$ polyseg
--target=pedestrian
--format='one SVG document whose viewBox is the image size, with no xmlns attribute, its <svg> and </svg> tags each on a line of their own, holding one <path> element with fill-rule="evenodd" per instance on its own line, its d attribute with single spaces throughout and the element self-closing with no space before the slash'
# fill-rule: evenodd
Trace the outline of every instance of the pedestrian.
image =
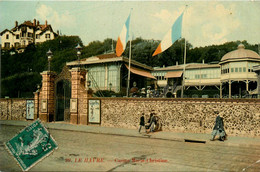
<svg viewBox="0 0 260 172">
<path fill-rule="evenodd" d="M 150 130 L 152 132 L 154 132 L 155 127 L 157 123 L 157 122 L 156 118 L 155 113 L 153 113 L 151 121 L 152 122 Z"/>
<path fill-rule="evenodd" d="M 148 130 L 149 128 L 150 132 L 154 132 L 154 129 L 156 124 L 156 120 L 155 113 L 151 113 L 150 116 L 149 121 L 148 119 L 149 125 Z"/>
<path fill-rule="evenodd" d="M 141 91 L 141 97 L 146 97 L 146 92 L 145 88 L 142 88 Z"/>
<path fill-rule="evenodd" d="M 217 115 L 214 127 L 211 136 L 212 134 L 212 138 L 209 140 L 214 141 L 215 136 L 218 135 L 219 135 L 219 139 L 220 141 L 224 141 L 226 136 L 226 134 L 224 128 L 223 118 L 220 116 L 218 111 L 216 111 L 215 114 Z"/>
<path fill-rule="evenodd" d="M 149 98 L 151 93 L 151 86 L 148 86 L 147 89 L 146 97 Z"/>
<path fill-rule="evenodd" d="M 140 133 L 142 127 L 144 127 L 144 130 L 145 128 L 145 124 L 144 113 L 142 113 L 140 118 L 140 122 L 139 133 Z M 146 131 L 147 130 L 145 130 L 145 131 Z"/>
</svg>

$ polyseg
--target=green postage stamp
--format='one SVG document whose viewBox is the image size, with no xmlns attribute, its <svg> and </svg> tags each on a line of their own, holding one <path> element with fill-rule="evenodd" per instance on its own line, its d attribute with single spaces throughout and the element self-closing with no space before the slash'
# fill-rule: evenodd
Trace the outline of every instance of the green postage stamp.
<svg viewBox="0 0 260 172">
<path fill-rule="evenodd" d="M 40 120 L 37 120 L 34 122 L 29 126 L 25 128 L 18 134 L 12 138 L 12 139 L 5 143 L 5 145 L 10 153 L 11 153 L 22 169 L 23 171 L 27 171 L 48 155 L 58 148 L 58 146 L 55 141 L 47 130 L 43 125 Z"/>
</svg>

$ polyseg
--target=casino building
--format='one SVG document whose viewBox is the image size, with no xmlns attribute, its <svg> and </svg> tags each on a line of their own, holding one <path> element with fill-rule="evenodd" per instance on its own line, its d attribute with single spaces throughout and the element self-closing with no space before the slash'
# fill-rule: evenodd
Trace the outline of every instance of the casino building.
<svg viewBox="0 0 260 172">
<path fill-rule="evenodd" d="M 183 78 L 183 72 L 185 76 L 184 83 L 184 90 L 188 90 L 189 88 L 194 87 L 198 90 L 202 90 L 206 88 L 212 86 L 219 90 L 219 98 L 236 98 L 245 96 L 247 94 L 257 94 L 256 90 L 257 86 L 257 74 L 254 72 L 253 67 L 254 66 L 260 65 L 260 56 L 255 52 L 251 50 L 245 49 L 244 45 L 240 44 L 237 49 L 226 54 L 222 57 L 221 61 L 217 64 L 204 64 L 194 63 L 186 64 L 184 73 L 183 69 L 183 65 L 179 65 L 171 66 L 163 68 L 154 68 L 152 73 L 157 79 L 157 83 L 159 87 L 163 87 L 170 88 L 169 90 L 174 94 L 181 89 L 181 82 Z M 224 91 L 226 94 L 222 95 Z"/>
<path fill-rule="evenodd" d="M 185 93 L 185 90 L 195 89 L 199 91 L 209 88 L 219 90 L 215 97 L 224 98 L 240 98 L 250 94 L 255 94 L 257 86 L 257 75 L 253 70 L 253 66 L 260 65 L 260 55 L 251 50 L 245 49 L 244 45 L 240 44 L 237 49 L 224 55 L 219 63 L 190 63 L 185 65 L 185 71 L 184 69 L 184 65 L 178 65 L 177 62 L 175 66 L 161 67 L 151 67 L 132 60 L 130 70 L 131 72 L 130 89 L 135 81 L 139 90 L 148 86 L 152 86 L 153 89 L 160 90 L 163 94 L 164 98 L 167 94 L 177 98 L 177 91 L 182 90 L 182 83 Z M 124 57 L 118 57 L 113 53 L 111 54 L 106 54 L 83 59 L 80 61 L 80 66 L 87 69 L 88 71 L 86 75 L 87 80 L 91 80 L 93 90 L 97 92 L 97 89 L 104 90 L 112 90 L 116 92 L 126 92 L 127 74 L 129 68 L 128 63 L 128 58 Z M 79 65 L 77 61 L 67 63 L 68 68 L 72 68 Z M 208 95 L 204 95 L 204 97 L 208 97 Z"/>
</svg>

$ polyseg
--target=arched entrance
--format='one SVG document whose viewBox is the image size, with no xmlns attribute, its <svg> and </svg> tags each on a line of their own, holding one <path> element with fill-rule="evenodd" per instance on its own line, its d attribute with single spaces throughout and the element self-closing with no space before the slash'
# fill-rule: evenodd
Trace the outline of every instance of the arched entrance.
<svg viewBox="0 0 260 172">
<path fill-rule="evenodd" d="M 71 82 L 68 80 L 62 80 L 58 82 L 57 81 L 56 87 L 56 91 L 55 89 L 56 94 L 56 98 L 55 115 L 55 121 L 70 121 L 70 108 L 71 90 Z"/>
<path fill-rule="evenodd" d="M 71 90 L 71 74 L 67 66 L 65 66 L 60 74 L 55 78 L 54 83 L 54 99 L 55 115 L 54 120 L 57 121 L 64 121 L 69 122 L 70 120 L 70 108 Z"/>
</svg>

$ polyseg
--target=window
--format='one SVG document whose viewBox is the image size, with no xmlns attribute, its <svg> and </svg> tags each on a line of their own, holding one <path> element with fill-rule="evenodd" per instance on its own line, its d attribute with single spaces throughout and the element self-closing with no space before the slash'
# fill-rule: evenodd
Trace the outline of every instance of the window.
<svg viewBox="0 0 260 172">
<path fill-rule="evenodd" d="M 242 67 L 240 67 L 239 70 L 239 72 L 242 72 Z"/>
<path fill-rule="evenodd" d="M 7 34 L 6 37 L 6 39 L 9 39 L 9 34 Z"/>
<path fill-rule="evenodd" d="M 46 34 L 45 37 L 46 38 L 50 38 L 50 34 Z"/>
<path fill-rule="evenodd" d="M 246 72 L 246 67 L 243 67 L 243 72 Z"/>
<path fill-rule="evenodd" d="M 231 73 L 235 72 L 234 71 L 234 68 L 231 68 Z"/>
<path fill-rule="evenodd" d="M 198 74 L 196 74 L 195 77 L 195 79 L 200 79 L 200 75 Z"/>
<path fill-rule="evenodd" d="M 6 48 L 10 48 L 10 43 L 5 43 L 4 46 Z"/>
<path fill-rule="evenodd" d="M 207 78 L 207 74 L 203 74 L 202 73 L 201 78 Z"/>
<path fill-rule="evenodd" d="M 40 39 L 40 35 L 38 34 L 36 34 L 36 39 Z"/>
<path fill-rule="evenodd" d="M 238 72 L 238 68 L 235 68 L 235 72 Z"/>
<path fill-rule="evenodd" d="M 26 37 L 26 32 L 22 32 L 22 37 Z"/>
<path fill-rule="evenodd" d="M 14 44 L 15 48 L 18 48 L 20 44 L 21 43 L 17 42 Z"/>
<path fill-rule="evenodd" d="M 17 34 L 16 37 L 16 39 L 19 39 L 19 34 Z"/>
<path fill-rule="evenodd" d="M 28 37 L 33 37 L 33 34 L 28 32 Z"/>
</svg>

